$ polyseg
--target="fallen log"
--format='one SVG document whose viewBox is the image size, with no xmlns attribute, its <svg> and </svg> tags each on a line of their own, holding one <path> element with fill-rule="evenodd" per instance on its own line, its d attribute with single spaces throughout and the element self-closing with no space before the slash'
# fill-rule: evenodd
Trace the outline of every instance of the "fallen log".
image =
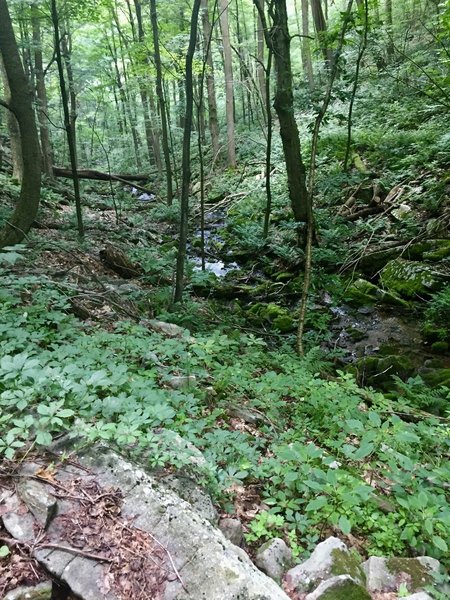
<svg viewBox="0 0 450 600">
<path fill-rule="evenodd" d="M 105 248 L 100 251 L 100 257 L 103 263 L 104 263 L 115 272 L 127 279 L 135 278 L 143 274 L 143 268 L 138 264 L 133 262 L 118 248 L 110 244 L 106 244 Z"/>
<path fill-rule="evenodd" d="M 116 180 L 127 184 L 131 182 L 148 181 L 150 175 L 146 174 L 116 174 L 104 173 L 96 170 L 88 169 L 82 169 L 77 171 L 78 177 L 81 179 L 88 179 L 105 181 Z M 71 169 L 54 166 L 53 169 L 53 173 L 55 177 L 73 178 Z"/>
</svg>

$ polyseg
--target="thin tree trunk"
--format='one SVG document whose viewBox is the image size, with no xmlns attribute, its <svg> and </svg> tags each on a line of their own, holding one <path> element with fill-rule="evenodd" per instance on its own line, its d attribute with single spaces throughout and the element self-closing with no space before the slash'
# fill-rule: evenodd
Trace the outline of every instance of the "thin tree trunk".
<svg viewBox="0 0 450 600">
<path fill-rule="evenodd" d="M 309 35 L 309 11 L 308 0 L 301 0 L 302 28 L 302 61 L 304 70 L 310 90 L 314 90 L 314 78 L 311 54 L 311 51 Z"/>
<path fill-rule="evenodd" d="M 40 24 L 40 14 L 38 5 L 33 4 L 31 8 L 31 19 L 33 34 L 34 56 L 34 69 L 36 81 L 37 111 L 38 118 L 42 158 L 42 166 L 43 172 L 48 178 L 53 178 L 53 154 L 50 139 L 47 114 L 48 114 L 48 104 L 43 67 L 42 46 Z"/>
<path fill-rule="evenodd" d="M 228 166 L 232 168 L 236 167 L 235 133 L 234 120 L 234 112 L 233 75 L 231 49 L 229 34 L 228 9 L 228 0 L 219 0 L 220 20 L 220 27 L 222 36 L 225 80 L 226 103 L 227 139 L 227 146 Z"/>
<path fill-rule="evenodd" d="M 289 33 L 287 12 L 285 0 L 275 0 L 271 11 L 272 25 L 269 31 L 265 23 L 265 17 L 263 7 L 259 0 L 254 0 L 264 25 L 266 44 L 271 48 L 276 69 L 276 89 L 274 105 L 280 124 L 280 130 L 287 173 L 290 201 L 296 222 L 307 222 L 310 214 L 310 201 L 306 185 L 306 171 L 302 156 L 299 134 L 294 112 L 292 82 L 292 73 L 290 53 L 290 44 L 291 38 Z"/>
<path fill-rule="evenodd" d="M 262 21 L 258 11 L 256 11 L 257 27 L 257 78 L 260 92 L 263 103 L 266 108 L 267 106 L 267 85 L 266 83 L 267 75 L 264 68 L 264 34 Z M 268 116 L 265 109 L 264 118 L 266 120 Z"/>
<path fill-rule="evenodd" d="M 269 230 L 270 220 L 272 205 L 271 178 L 271 163 L 272 141 L 272 118 L 270 92 L 270 83 L 272 60 L 272 51 L 269 47 L 267 63 L 265 71 L 265 98 L 266 102 L 267 124 L 266 158 L 265 175 L 266 199 L 266 208 L 265 212 L 263 234 L 264 238 L 267 238 Z"/>
<path fill-rule="evenodd" d="M 353 109 L 359 81 L 359 76 L 361 64 L 367 46 L 368 26 L 368 0 L 359 0 L 363 3 L 357 2 L 360 15 L 363 21 L 363 32 L 355 68 L 355 73 L 349 107 L 347 121 L 347 136 L 346 151 L 344 161 L 344 171 L 348 171 L 348 166 L 351 148 L 352 126 Z"/>
<path fill-rule="evenodd" d="M 202 21 L 203 35 L 203 41 L 205 49 L 207 69 L 206 76 L 206 81 L 208 104 L 208 108 L 209 126 L 214 159 L 219 155 L 219 133 L 216 98 L 214 74 L 214 68 L 211 49 L 212 30 L 209 18 L 208 9 L 208 0 L 201 0 Z M 214 9 L 213 16 L 216 13 Z M 217 3 L 216 1 L 215 8 Z"/>
<path fill-rule="evenodd" d="M 321 0 L 311 0 L 311 6 L 313 19 L 320 47 L 321 47 L 325 63 L 325 64 L 329 69 L 332 65 L 332 54 L 331 50 L 328 46 L 326 39 L 327 29 L 327 23 L 322 7 Z"/>
<path fill-rule="evenodd" d="M 190 148 L 193 110 L 193 83 L 192 64 L 196 46 L 198 18 L 201 0 L 194 0 L 193 5 L 190 32 L 189 44 L 186 59 L 185 79 L 186 83 L 186 110 L 183 140 L 182 179 L 181 206 L 181 217 L 177 259 L 174 301 L 178 302 L 182 300 L 184 285 L 184 271 L 186 256 L 189 208 L 189 193 L 191 173 L 190 168 Z"/>
<path fill-rule="evenodd" d="M 162 72 L 160 51 L 159 42 L 159 35 L 157 19 L 156 4 L 156 0 L 150 0 L 151 17 L 154 49 L 154 58 L 156 70 L 156 92 L 158 99 L 159 108 L 161 120 L 162 136 L 162 142 L 166 173 L 167 197 L 167 202 L 170 207 L 172 204 L 173 198 L 172 175 L 172 169 L 170 159 L 170 152 L 168 131 L 166 105 L 163 88 L 162 79 Z"/>
<path fill-rule="evenodd" d="M 0 0 L 0 54 L 3 60 L 3 65 L 10 92 L 9 105 L 14 114 L 18 124 L 22 148 L 23 175 L 19 200 L 12 215 L 0 232 L 0 248 L 13 245 L 21 242 L 28 232 L 36 216 L 39 204 L 41 180 L 41 171 L 39 139 L 28 84 L 20 57 L 6 0 Z"/>
<path fill-rule="evenodd" d="M 84 237 L 84 229 L 82 217 L 80 189 L 77 171 L 77 161 L 75 132 L 73 130 L 75 123 L 74 115 L 71 115 L 69 108 L 69 101 L 65 82 L 63 64 L 63 60 L 60 43 L 61 44 L 59 28 L 59 18 L 55 0 L 51 0 L 51 12 L 54 31 L 54 46 L 59 78 L 59 82 L 61 94 L 62 105 L 64 116 L 64 123 L 66 132 L 69 151 L 74 191 L 78 231 L 80 238 Z"/>
</svg>

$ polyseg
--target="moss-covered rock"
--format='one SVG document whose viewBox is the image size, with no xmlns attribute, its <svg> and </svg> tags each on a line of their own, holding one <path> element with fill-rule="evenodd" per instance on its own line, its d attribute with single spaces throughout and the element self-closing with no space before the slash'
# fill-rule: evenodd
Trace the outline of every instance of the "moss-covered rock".
<svg viewBox="0 0 450 600">
<path fill-rule="evenodd" d="M 432 388 L 443 386 L 450 387 L 450 369 L 443 368 L 441 369 L 423 369 L 420 371 L 420 375 L 425 383 Z"/>
<path fill-rule="evenodd" d="M 391 355 L 389 356 L 369 356 L 361 358 L 356 363 L 356 367 L 358 376 L 358 380 L 362 383 L 372 385 L 381 389 L 389 389 L 392 385 L 392 376 L 395 375 L 404 380 L 413 375 L 415 370 L 413 362 L 406 356 Z"/>
<path fill-rule="evenodd" d="M 440 240 L 435 240 L 435 247 L 423 253 L 423 259 L 428 261 L 437 262 L 450 257 L 450 240 L 446 239 Z"/>
<path fill-rule="evenodd" d="M 450 268 L 445 265 L 440 266 L 400 259 L 391 260 L 383 269 L 380 278 L 384 289 L 391 293 L 398 294 L 405 298 L 410 298 L 428 296 L 444 287 L 446 283 L 450 281 Z"/>
<path fill-rule="evenodd" d="M 396 294 L 380 288 L 364 279 L 361 278 L 354 281 L 347 290 L 346 296 L 349 303 L 355 306 L 363 306 L 372 305 L 378 302 L 389 305 L 409 309 L 409 303 L 402 299 Z"/>
<path fill-rule="evenodd" d="M 274 328 L 283 333 L 289 332 L 295 329 L 294 319 L 289 310 L 280 306 L 275 303 L 271 303 L 267 304 L 263 303 L 259 303 L 252 305 L 247 314 L 255 322 L 261 324 L 266 323 L 270 323 Z"/>
<path fill-rule="evenodd" d="M 449 348 L 449 344 L 447 342 L 443 341 L 437 341 L 433 343 L 431 347 L 432 351 L 439 354 L 447 352 Z"/>
<path fill-rule="evenodd" d="M 340 575 L 331 578 L 321 583 L 315 591 L 307 595 L 305 600 L 371 600 L 371 596 L 363 586 L 359 584 L 349 575 Z"/>
<path fill-rule="evenodd" d="M 437 326 L 429 322 L 425 322 L 422 328 L 422 335 L 424 340 L 431 343 L 444 340 L 449 336 L 449 332 L 447 328 Z"/>
<path fill-rule="evenodd" d="M 406 584 L 409 591 L 412 592 L 418 591 L 433 583 L 433 574 L 439 571 L 440 566 L 438 561 L 430 557 L 406 558 L 394 558 L 372 557 L 363 564 L 367 579 L 367 589 L 371 592 L 397 592 L 402 582 Z"/>
</svg>

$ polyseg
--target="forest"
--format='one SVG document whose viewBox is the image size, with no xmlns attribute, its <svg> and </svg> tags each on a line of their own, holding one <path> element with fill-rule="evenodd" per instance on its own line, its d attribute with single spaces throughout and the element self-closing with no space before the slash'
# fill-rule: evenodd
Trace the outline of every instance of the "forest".
<svg viewBox="0 0 450 600">
<path fill-rule="evenodd" d="M 109 447 L 160 478 L 185 473 L 207 494 L 221 519 L 237 521 L 242 530 L 242 546 L 252 559 L 272 540 L 281 540 L 295 565 L 308 558 L 319 543 L 334 535 L 363 557 L 430 557 L 440 562 L 441 571 L 417 600 L 450 598 L 445 572 L 450 569 L 450 130 L 450 0 L 67 0 L 0 0 L 0 598 L 19 585 L 33 585 L 43 580 L 32 555 L 37 543 L 55 543 L 41 532 L 32 546 L 13 541 L 2 511 L 4 490 L 11 494 L 29 460 L 42 466 L 33 478 L 55 483 L 55 474 L 86 448 Z M 393 600 L 417 591 L 411 580 L 401 581 L 391 595 L 368 595 L 310 595 L 312 599 Z M 291 599 L 304 600 L 304 591 L 280 574 L 273 577 Z M 119 598 L 166 598 L 157 591 L 144 594 L 123 589 Z M 66 439 L 73 450 L 57 461 L 51 448 Z M 210 594 L 210 600 L 243 597 Z M 198 452 L 202 467 L 191 473 Z"/>
</svg>

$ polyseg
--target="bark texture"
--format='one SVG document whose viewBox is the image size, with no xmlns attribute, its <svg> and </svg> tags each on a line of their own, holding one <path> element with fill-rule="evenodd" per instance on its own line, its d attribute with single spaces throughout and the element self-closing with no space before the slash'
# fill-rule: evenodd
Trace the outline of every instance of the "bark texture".
<svg viewBox="0 0 450 600">
<path fill-rule="evenodd" d="M 41 172 L 39 139 L 28 85 L 16 42 L 6 0 L 0 0 L 0 53 L 2 57 L 6 76 L 10 90 L 10 105 L 18 123 L 22 148 L 23 176 L 19 200 L 12 216 L 0 232 L 0 248 L 16 244 L 22 241 L 31 227 L 37 213 L 40 198 Z"/>
</svg>

